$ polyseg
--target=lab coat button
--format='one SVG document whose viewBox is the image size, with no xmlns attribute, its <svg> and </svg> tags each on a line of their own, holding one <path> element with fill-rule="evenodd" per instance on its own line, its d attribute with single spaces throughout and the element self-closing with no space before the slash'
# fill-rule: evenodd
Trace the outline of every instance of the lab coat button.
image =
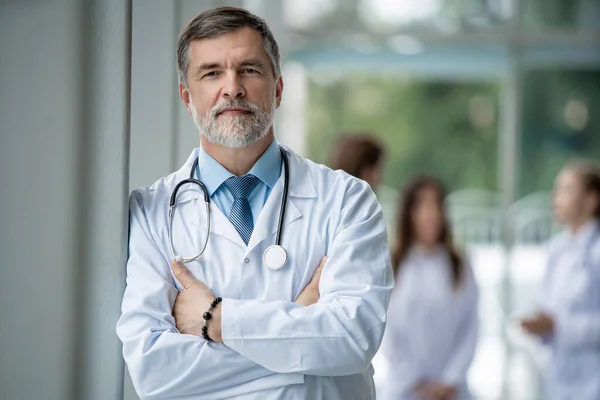
<svg viewBox="0 0 600 400">
<path fill-rule="evenodd" d="M 244 261 L 245 263 L 249 263 L 249 259 L 247 258 L 245 258 Z"/>
</svg>

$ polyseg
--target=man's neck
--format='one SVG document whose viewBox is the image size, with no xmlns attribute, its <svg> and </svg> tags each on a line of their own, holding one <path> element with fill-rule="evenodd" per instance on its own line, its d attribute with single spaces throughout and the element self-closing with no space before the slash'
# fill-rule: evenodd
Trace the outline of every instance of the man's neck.
<svg viewBox="0 0 600 400">
<path fill-rule="evenodd" d="M 250 170 L 271 144 L 274 139 L 272 127 L 268 134 L 264 137 L 246 147 L 240 148 L 231 148 L 209 142 L 204 136 L 201 136 L 201 145 L 204 151 L 218 162 L 226 169 L 233 174 L 237 176 L 242 176 L 249 172 Z"/>
</svg>

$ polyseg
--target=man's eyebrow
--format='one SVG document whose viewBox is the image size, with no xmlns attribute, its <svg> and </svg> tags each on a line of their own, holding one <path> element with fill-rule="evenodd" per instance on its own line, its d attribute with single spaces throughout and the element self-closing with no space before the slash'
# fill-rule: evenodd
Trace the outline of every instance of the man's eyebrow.
<svg viewBox="0 0 600 400">
<path fill-rule="evenodd" d="M 220 68 L 222 66 L 218 63 L 213 63 L 215 62 L 211 63 L 204 63 L 199 66 L 198 67 L 196 71 L 197 74 L 205 70 Z"/>
<path fill-rule="evenodd" d="M 243 61 L 236 66 L 239 67 L 255 67 L 259 68 L 264 69 L 266 68 L 265 63 L 261 60 L 257 58 L 252 58 Z M 198 75 L 202 72 L 207 70 L 218 69 L 222 68 L 221 64 L 214 62 L 207 62 L 209 63 L 204 63 L 198 66 L 196 70 L 196 74 Z"/>
<path fill-rule="evenodd" d="M 260 59 L 256 58 L 251 58 L 253 59 L 248 59 L 241 62 L 240 65 L 241 66 L 253 66 L 264 69 L 265 67 L 265 65 Z"/>
</svg>

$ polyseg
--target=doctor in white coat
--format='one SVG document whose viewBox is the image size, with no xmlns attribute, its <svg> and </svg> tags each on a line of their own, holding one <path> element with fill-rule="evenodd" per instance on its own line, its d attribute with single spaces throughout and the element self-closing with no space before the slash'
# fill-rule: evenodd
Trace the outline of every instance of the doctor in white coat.
<svg viewBox="0 0 600 400">
<path fill-rule="evenodd" d="M 148 188 L 133 191 L 130 202 L 130 230 L 127 284 L 117 331 L 136 391 L 142 399 L 239 399 L 374 400 L 373 368 L 370 363 L 380 344 L 386 321 L 386 312 L 393 284 L 385 226 L 380 207 L 367 183 L 311 162 L 286 149 L 282 154 L 273 134 L 273 115 L 280 102 L 283 88 L 277 45 L 264 21 L 242 9 L 221 8 L 203 12 L 186 25 L 180 36 L 177 50 L 181 97 L 199 129 L 201 147 L 194 150 L 182 168 Z M 176 185 L 191 175 L 203 182 L 211 199 L 210 220 L 206 213 L 203 193 L 197 185 L 188 184 L 180 189 L 173 218 L 173 246 L 176 255 L 196 256 L 203 247 L 209 222 L 210 232 L 206 250 L 198 262 L 174 263 L 169 242 L 169 199 Z M 275 243 L 282 200 L 287 204 L 281 232 L 281 244 L 287 251 L 287 263 L 278 271 L 265 267 L 264 251 Z M 289 191 L 284 197 L 284 156 L 289 164 Z M 324 255 L 329 258 L 322 270 L 316 270 Z"/>
<path fill-rule="evenodd" d="M 579 161 L 566 166 L 556 179 L 554 194 L 554 211 L 556 219 L 567 227 L 565 231 L 552 239 L 550 244 L 546 274 L 543 284 L 540 311 L 535 315 L 520 322 L 521 326 L 528 332 L 539 337 L 550 347 L 552 355 L 550 364 L 546 373 L 544 400 L 600 400 L 600 166 L 590 161 Z"/>
<path fill-rule="evenodd" d="M 441 183 L 435 178 L 428 176 L 418 176 L 406 185 L 401 200 L 396 232 L 397 242 L 394 247 L 392 259 L 397 283 L 389 307 L 389 320 L 385 334 L 383 352 L 389 363 L 387 382 L 384 392 L 384 400 L 460 400 L 470 398 L 467 382 L 467 372 L 474 356 L 478 335 L 478 291 L 474 276 L 465 258 L 454 247 L 443 204 L 445 195 Z"/>
</svg>

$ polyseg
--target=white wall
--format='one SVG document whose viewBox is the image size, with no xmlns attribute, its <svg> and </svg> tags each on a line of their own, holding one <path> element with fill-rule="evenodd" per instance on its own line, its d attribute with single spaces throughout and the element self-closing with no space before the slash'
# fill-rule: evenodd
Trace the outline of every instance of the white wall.
<svg viewBox="0 0 600 400">
<path fill-rule="evenodd" d="M 19 1 L 2 0 L 0 4 L 0 188 L 0 298 L 2 327 L 0 331 L 0 391 L 2 399 L 119 399 L 122 392 L 122 365 L 119 342 L 114 331 L 124 280 L 128 167 L 130 2 L 119 0 L 99 0 L 85 3 L 74 0 Z"/>
</svg>

